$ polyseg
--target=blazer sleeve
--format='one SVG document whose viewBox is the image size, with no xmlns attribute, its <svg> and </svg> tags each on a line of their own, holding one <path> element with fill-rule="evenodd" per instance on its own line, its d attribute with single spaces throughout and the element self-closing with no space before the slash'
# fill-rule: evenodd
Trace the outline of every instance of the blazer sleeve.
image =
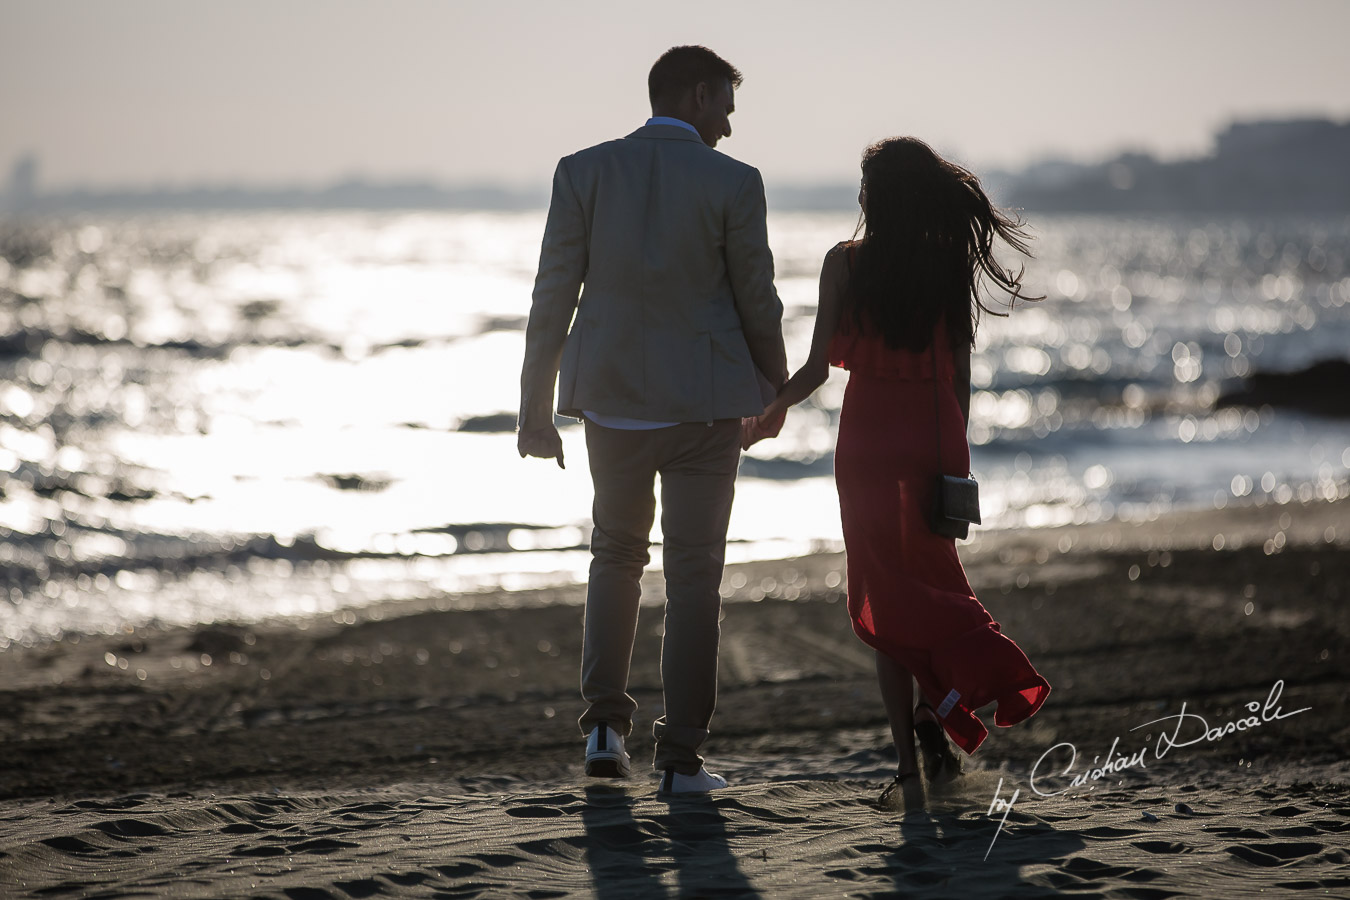
<svg viewBox="0 0 1350 900">
<path fill-rule="evenodd" d="M 521 403 L 517 426 L 521 429 L 542 427 L 552 422 L 554 392 L 565 340 L 579 300 L 579 292 L 588 267 L 588 239 L 585 215 L 571 182 L 564 158 L 557 166 L 526 332 L 526 345 L 521 377 Z"/>
<path fill-rule="evenodd" d="M 786 358 L 781 324 L 783 308 L 773 284 L 774 265 L 767 239 L 766 206 L 762 176 L 753 167 L 742 183 L 726 217 L 726 262 L 736 307 L 753 361 L 762 374 L 777 388 L 786 372 Z"/>
</svg>

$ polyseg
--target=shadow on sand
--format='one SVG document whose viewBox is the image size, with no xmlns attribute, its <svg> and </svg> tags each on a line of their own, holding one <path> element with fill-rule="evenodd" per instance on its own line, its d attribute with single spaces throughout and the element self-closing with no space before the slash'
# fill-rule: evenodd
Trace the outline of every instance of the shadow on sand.
<svg viewBox="0 0 1350 900">
<path fill-rule="evenodd" d="M 712 799 L 704 797 L 657 800 L 657 809 L 635 816 L 639 800 L 622 789 L 590 785 L 586 790 L 586 806 L 580 813 L 586 837 L 585 852 L 598 898 L 615 898 L 680 896 L 759 897 L 740 868 L 729 845 L 727 821 Z"/>
</svg>

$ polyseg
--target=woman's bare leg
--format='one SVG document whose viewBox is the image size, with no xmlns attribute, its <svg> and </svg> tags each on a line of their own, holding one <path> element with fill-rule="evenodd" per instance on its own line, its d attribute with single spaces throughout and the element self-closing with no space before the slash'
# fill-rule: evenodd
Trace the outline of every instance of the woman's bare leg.
<svg viewBox="0 0 1350 900">
<path fill-rule="evenodd" d="M 923 783 L 919 775 L 913 731 L 914 712 L 912 676 L 908 670 L 884 654 L 876 652 L 876 667 L 884 705 L 886 709 L 898 758 L 897 779 L 880 797 L 882 808 L 903 809 L 907 812 L 926 808 L 926 800 Z"/>
<path fill-rule="evenodd" d="M 876 651 L 876 668 L 883 701 L 887 714 L 898 757 L 898 772 L 902 774 L 918 770 L 913 732 L 914 720 L 914 702 L 912 676 L 909 671 L 887 655 Z"/>
</svg>

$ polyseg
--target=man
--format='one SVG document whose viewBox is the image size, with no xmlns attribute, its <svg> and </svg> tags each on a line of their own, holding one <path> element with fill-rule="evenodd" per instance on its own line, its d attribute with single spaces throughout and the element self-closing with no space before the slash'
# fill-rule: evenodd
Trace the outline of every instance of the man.
<svg viewBox="0 0 1350 900">
<path fill-rule="evenodd" d="M 773 287 L 773 261 L 767 244 L 763 184 L 759 172 L 712 149 L 731 132 L 729 118 L 742 74 L 707 48 L 683 45 L 665 52 L 648 74 L 653 117 L 631 135 L 566 156 L 557 166 L 527 331 L 518 432 L 519 454 L 563 461 L 562 442 L 552 420 L 555 380 L 559 414 L 583 419 L 594 490 L 592 552 L 585 616 L 581 693 L 589 706 L 579 723 L 587 739 L 586 774 L 597 777 L 626 777 L 631 767 L 624 745 L 637 706 L 627 691 L 643 569 L 649 560 L 655 477 L 661 475 L 663 558 L 667 597 L 661 665 L 666 710 L 653 727 L 662 794 L 698 793 L 726 786 L 725 778 L 706 772 L 698 749 L 707 736 L 716 696 L 721 576 L 741 438 L 741 418 L 759 414 L 787 374 L 781 326 L 782 306 Z"/>
</svg>

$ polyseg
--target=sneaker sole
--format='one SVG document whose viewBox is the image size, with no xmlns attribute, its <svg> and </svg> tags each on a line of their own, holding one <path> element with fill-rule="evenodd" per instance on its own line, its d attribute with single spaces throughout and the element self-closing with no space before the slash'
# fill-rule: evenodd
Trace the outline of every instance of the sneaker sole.
<svg viewBox="0 0 1350 900">
<path fill-rule="evenodd" d="M 631 770 L 619 757 L 603 757 L 597 756 L 586 759 L 585 770 L 587 776 L 601 778 L 617 778 L 626 777 Z"/>
</svg>

